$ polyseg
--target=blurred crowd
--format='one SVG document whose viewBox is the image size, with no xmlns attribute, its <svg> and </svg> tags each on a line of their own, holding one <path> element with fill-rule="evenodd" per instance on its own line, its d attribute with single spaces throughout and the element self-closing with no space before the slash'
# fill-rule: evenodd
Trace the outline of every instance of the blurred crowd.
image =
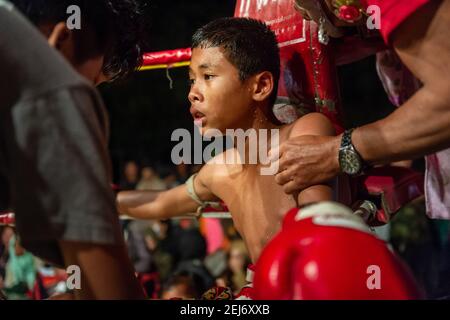
<svg viewBox="0 0 450 320">
<path fill-rule="evenodd" d="M 4 226 L 0 228 L 1 239 L 0 248 L 0 288 L 8 299 L 15 300 L 27 300 L 32 299 L 37 300 L 49 298 L 51 296 L 67 292 L 66 282 L 67 274 L 65 270 L 56 268 L 44 262 L 25 250 L 20 244 L 20 239 L 16 234 L 14 228 L 10 226 Z"/>
<path fill-rule="evenodd" d="M 149 298 L 158 299 L 199 299 L 205 291 L 214 286 L 227 287 L 236 295 L 246 283 L 246 270 L 250 260 L 244 243 L 233 226 L 231 219 L 203 218 L 182 218 L 161 221 L 121 220 L 130 257 L 136 270 L 136 274 Z M 441 220 L 431 220 L 426 217 L 424 202 L 417 202 L 403 208 L 390 224 L 375 230 L 379 237 L 386 241 L 404 260 L 410 267 L 418 282 L 424 289 L 428 298 L 450 298 L 445 296 L 450 290 L 450 222 Z M 23 248 L 12 227 L 0 227 L 1 240 L 0 249 L 0 287 L 9 299 L 44 299 L 67 291 L 66 284 L 67 275 L 65 270 L 55 268 L 36 258 Z M 201 167 L 181 164 L 172 168 L 156 168 L 146 164 L 140 165 L 135 161 L 130 161 L 123 164 L 123 173 L 118 184 L 121 190 L 164 190 L 184 183 L 190 175 L 198 171 Z"/>
<path fill-rule="evenodd" d="M 123 228 L 129 252 L 139 278 L 149 297 L 167 299 L 175 298 L 192 299 L 198 299 L 205 291 L 214 286 L 230 287 L 236 294 L 246 283 L 246 270 L 250 260 L 245 245 L 229 219 L 202 218 L 200 219 L 184 218 L 161 221 L 123 221 Z M 122 190 L 162 190 L 172 188 L 185 182 L 191 175 L 199 170 L 202 166 L 191 166 L 181 163 L 173 168 L 157 170 L 151 166 L 145 164 L 140 167 L 135 161 L 130 161 L 125 164 L 119 187 Z"/>
</svg>

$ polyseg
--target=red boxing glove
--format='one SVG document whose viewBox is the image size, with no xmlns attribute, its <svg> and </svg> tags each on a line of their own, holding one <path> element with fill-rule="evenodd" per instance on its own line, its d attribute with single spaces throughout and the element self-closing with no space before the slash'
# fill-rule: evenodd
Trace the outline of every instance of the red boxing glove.
<svg viewBox="0 0 450 320">
<path fill-rule="evenodd" d="M 352 214 L 351 210 L 340 204 L 332 202 L 324 202 L 301 209 L 292 209 L 286 214 L 281 232 L 265 247 L 257 263 L 254 282 L 254 299 L 282 300 L 293 299 L 297 300 L 360 299 L 368 300 L 377 299 L 418 299 L 423 297 L 408 269 L 389 249 L 384 242 L 372 234 L 361 218 Z"/>
</svg>

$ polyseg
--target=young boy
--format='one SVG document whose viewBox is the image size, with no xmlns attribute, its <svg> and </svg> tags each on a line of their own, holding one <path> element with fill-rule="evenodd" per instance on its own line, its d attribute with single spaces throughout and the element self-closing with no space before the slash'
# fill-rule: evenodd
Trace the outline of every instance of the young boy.
<svg viewBox="0 0 450 320">
<path fill-rule="evenodd" d="M 223 18 L 214 21 L 199 29 L 193 37 L 190 77 L 191 86 L 188 98 L 191 103 L 190 111 L 197 125 L 201 125 L 201 133 L 205 134 L 210 129 L 216 129 L 223 133 L 228 129 L 256 130 L 259 140 L 264 136 L 259 134 L 262 129 L 279 129 L 279 143 L 297 135 L 334 135 L 334 129 L 325 116 L 317 113 L 307 115 L 290 125 L 281 126 L 277 125 L 272 109 L 276 96 L 280 70 L 279 51 L 274 33 L 263 23 L 255 20 L 243 18 Z M 205 164 L 203 168 L 185 184 L 164 192 L 138 191 L 120 192 L 117 199 L 119 211 L 123 214 L 142 219 L 164 219 L 196 212 L 199 206 L 203 207 L 205 202 L 222 200 L 227 205 L 236 228 L 239 232 L 247 245 L 251 259 L 255 263 L 266 243 L 279 231 L 283 215 L 292 207 L 316 201 L 329 200 L 333 197 L 331 188 L 327 185 L 316 185 L 304 190 L 297 195 L 287 195 L 276 182 L 273 175 L 261 175 L 262 163 L 248 164 L 245 156 L 242 163 L 227 164 L 218 160 L 226 158 L 239 158 L 238 149 L 232 148 L 217 156 Z M 246 150 L 249 150 L 250 139 L 246 140 Z M 264 142 L 270 145 L 269 137 Z"/>
</svg>

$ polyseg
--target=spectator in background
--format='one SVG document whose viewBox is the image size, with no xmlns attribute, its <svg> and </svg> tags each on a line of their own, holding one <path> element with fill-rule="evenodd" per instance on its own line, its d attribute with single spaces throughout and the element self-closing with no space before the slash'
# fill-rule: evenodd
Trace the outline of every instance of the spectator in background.
<svg viewBox="0 0 450 320">
<path fill-rule="evenodd" d="M 147 229 L 151 228 L 152 222 L 146 221 L 135 220 L 126 225 L 128 233 L 127 243 L 130 257 L 137 272 L 141 274 L 149 274 L 157 272 L 157 267 L 155 263 L 153 252 L 147 246 L 145 237 Z M 136 186 L 136 190 L 164 190 L 166 187 L 164 183 L 157 175 L 153 168 L 149 166 L 144 166 L 141 171 L 141 178 Z M 125 172 L 129 171 L 128 176 L 133 182 L 137 175 L 137 167 L 134 162 L 128 162 Z"/>
<path fill-rule="evenodd" d="M 0 300 L 6 300 L 6 297 L 2 290 L 4 287 L 5 269 L 6 265 L 7 253 L 7 248 L 4 244 L 3 238 L 4 230 L 6 228 L 0 227 Z M 1 204 L 1 198 L 0 200 L 0 206 Z"/>
<path fill-rule="evenodd" d="M 127 225 L 127 244 L 129 256 L 133 264 L 139 280 L 148 298 L 156 298 L 159 290 L 160 283 L 158 266 L 155 258 L 155 254 L 147 244 L 146 233 L 147 235 L 147 230 L 151 229 L 153 222 L 149 221 L 133 220 Z"/>
<path fill-rule="evenodd" d="M 168 280 L 171 273 L 173 269 L 173 259 L 171 255 L 162 248 L 160 244 L 161 240 L 154 230 L 150 228 L 146 230 L 145 237 L 145 244 L 147 248 L 151 254 L 153 261 L 159 276 L 160 282 L 164 283 Z"/>
<path fill-rule="evenodd" d="M 161 298 L 165 300 L 172 299 L 198 299 L 202 291 L 197 288 L 193 279 L 189 275 L 183 274 L 177 274 L 172 277 L 169 280 L 163 287 Z"/>
<path fill-rule="evenodd" d="M 25 250 L 20 244 L 15 235 L 13 235 L 9 240 L 9 259 L 6 265 L 6 272 L 4 284 L 6 293 L 9 298 L 16 299 L 30 299 L 29 293 L 31 293 L 34 288 L 37 277 L 37 271 L 33 255 Z"/>
<path fill-rule="evenodd" d="M 200 232 L 197 226 L 195 226 L 192 219 L 181 219 L 178 228 L 176 228 L 174 233 L 177 240 L 177 250 L 178 248 L 177 262 L 175 270 L 176 273 L 185 273 L 196 279 L 197 286 L 201 289 L 200 295 L 201 294 L 214 285 L 214 279 L 206 267 L 204 261 L 207 252 L 206 241 Z"/>
<path fill-rule="evenodd" d="M 216 285 L 223 287 L 230 287 L 235 295 L 240 291 L 240 289 L 247 284 L 246 277 L 246 273 L 247 267 L 250 263 L 250 259 L 244 242 L 241 240 L 233 240 L 230 246 L 230 249 L 227 256 L 227 260 L 228 267 L 226 271 L 216 281 Z"/>
<path fill-rule="evenodd" d="M 166 185 L 166 189 L 170 189 L 182 184 L 194 173 L 199 171 L 203 165 L 201 164 L 193 165 L 189 165 L 182 163 L 172 167 L 165 167 L 161 172 L 161 177 Z"/>
<path fill-rule="evenodd" d="M 130 258 L 134 266 L 136 272 L 141 273 L 150 273 L 156 271 L 155 268 L 153 258 L 151 253 L 148 249 L 145 242 L 145 232 L 152 223 L 148 221 L 132 220 L 127 226 L 128 235 L 127 240 L 127 245 Z"/>
<path fill-rule="evenodd" d="M 1 230 L 0 256 L 0 279 L 1 284 L 0 285 L 0 289 L 4 288 L 3 287 L 3 281 L 5 278 L 6 268 L 6 264 L 8 260 L 9 256 L 8 252 L 10 239 L 14 236 L 14 232 L 13 228 L 9 226 L 4 226 Z"/>
<path fill-rule="evenodd" d="M 168 175 L 164 177 L 164 182 L 166 186 L 166 189 L 170 189 L 175 187 L 181 184 L 177 181 L 177 177 L 175 173 L 169 173 Z"/>
<path fill-rule="evenodd" d="M 139 180 L 139 169 L 137 163 L 134 161 L 128 161 L 125 165 L 123 175 L 124 173 L 123 179 L 120 184 L 120 186 L 121 190 L 135 190 Z"/>
<path fill-rule="evenodd" d="M 178 226 L 174 228 L 175 238 L 178 239 L 178 257 L 177 255 L 178 260 L 177 263 L 188 262 L 194 260 L 198 260 L 202 261 L 206 255 L 206 241 L 198 229 L 194 224 L 194 220 L 190 219 L 181 219 Z"/>
<path fill-rule="evenodd" d="M 149 166 L 146 166 L 142 168 L 141 173 L 141 178 L 138 183 L 136 187 L 137 190 L 164 190 L 166 189 L 166 185 L 163 180 L 162 181 L 153 168 Z"/>
<path fill-rule="evenodd" d="M 176 175 L 178 183 L 181 184 L 185 183 L 188 178 L 190 177 L 191 173 L 188 166 L 183 162 L 177 165 L 176 166 Z"/>
<path fill-rule="evenodd" d="M 247 249 L 243 240 L 237 240 L 232 242 L 230 249 L 228 263 L 229 268 L 232 273 L 231 279 L 233 287 L 237 290 L 243 287 L 246 283 L 246 279 L 247 267 L 250 263 L 250 260 Z"/>
</svg>

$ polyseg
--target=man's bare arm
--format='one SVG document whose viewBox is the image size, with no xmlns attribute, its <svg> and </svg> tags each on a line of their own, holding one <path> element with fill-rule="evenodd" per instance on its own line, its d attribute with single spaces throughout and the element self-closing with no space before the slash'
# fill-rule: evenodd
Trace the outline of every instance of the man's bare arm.
<svg viewBox="0 0 450 320">
<path fill-rule="evenodd" d="M 450 27 L 450 0 L 433 1 L 422 7 L 405 21 L 395 32 L 392 37 L 394 47 L 403 62 L 423 84 L 422 88 L 411 98 L 387 118 L 358 128 L 352 133 L 352 142 L 365 160 L 371 164 L 382 164 L 419 157 L 450 147 L 450 38 L 448 34 Z M 342 136 L 333 137 L 315 136 L 293 137 L 280 148 L 281 157 L 279 166 L 281 171 L 277 176 L 277 183 L 283 186 L 286 192 L 291 193 L 304 189 L 309 186 L 324 182 L 339 174 L 340 170 L 338 155 Z M 297 178 L 294 182 L 290 179 L 294 174 Z"/>
<path fill-rule="evenodd" d="M 370 163 L 379 164 L 400 160 L 419 157 L 445 148 L 450 147 L 450 38 L 448 33 L 450 29 L 450 0 L 440 2 L 433 1 L 419 10 L 405 21 L 395 32 L 392 37 L 394 47 L 402 61 L 424 85 L 415 95 L 388 117 L 372 124 L 356 129 L 352 136 L 353 143 L 364 159 Z"/>
<path fill-rule="evenodd" d="M 74 290 L 73 298 L 85 300 L 89 300 L 93 299 L 104 300 L 143 299 L 144 293 L 134 274 L 134 269 L 127 252 L 124 241 L 115 245 L 103 245 L 84 242 L 68 241 L 58 241 L 64 257 L 64 261 L 66 266 L 74 265 L 80 267 L 81 277 L 81 288 Z M 65 297 L 70 299 L 70 296 Z"/>
</svg>

